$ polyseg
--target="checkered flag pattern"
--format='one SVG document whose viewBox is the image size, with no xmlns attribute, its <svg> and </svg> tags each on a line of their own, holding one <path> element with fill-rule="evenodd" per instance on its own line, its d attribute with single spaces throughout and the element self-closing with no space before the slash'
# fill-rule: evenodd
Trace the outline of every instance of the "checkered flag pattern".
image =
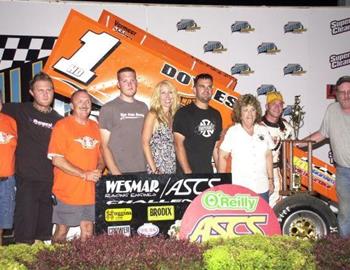
<svg viewBox="0 0 350 270">
<path fill-rule="evenodd" d="M 24 63 L 35 61 L 42 58 L 49 56 L 56 40 L 56 37 L 25 36 L 0 35 L 0 70 L 1 70 L 18 66 Z"/>
</svg>

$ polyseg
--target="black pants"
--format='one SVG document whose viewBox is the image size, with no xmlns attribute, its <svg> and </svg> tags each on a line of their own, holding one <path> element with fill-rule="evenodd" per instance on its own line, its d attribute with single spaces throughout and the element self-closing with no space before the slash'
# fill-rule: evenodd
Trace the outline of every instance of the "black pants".
<svg viewBox="0 0 350 270">
<path fill-rule="evenodd" d="M 51 199 L 52 183 L 48 182 L 31 181 L 28 179 L 16 176 L 16 185 L 17 189 L 16 194 L 16 204 L 14 220 L 14 225 L 15 239 L 16 243 L 25 243 L 32 244 L 36 239 L 41 240 L 50 240 L 52 235 L 52 203 Z"/>
</svg>

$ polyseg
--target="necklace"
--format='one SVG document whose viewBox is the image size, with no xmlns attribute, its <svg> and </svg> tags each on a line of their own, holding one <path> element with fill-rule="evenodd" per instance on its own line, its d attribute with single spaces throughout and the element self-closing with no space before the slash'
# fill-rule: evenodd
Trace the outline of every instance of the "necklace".
<svg viewBox="0 0 350 270">
<path fill-rule="evenodd" d="M 48 107 L 44 109 L 40 108 L 36 103 L 33 103 L 33 107 L 38 111 L 42 113 L 47 114 L 51 112 L 52 111 L 52 107 Z"/>
</svg>

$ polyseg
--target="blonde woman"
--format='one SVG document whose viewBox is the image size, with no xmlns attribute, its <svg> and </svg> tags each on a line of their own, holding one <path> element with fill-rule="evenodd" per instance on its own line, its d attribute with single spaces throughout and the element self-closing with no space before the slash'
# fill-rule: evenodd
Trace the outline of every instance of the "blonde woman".
<svg viewBox="0 0 350 270">
<path fill-rule="evenodd" d="M 179 105 L 179 100 L 177 95 L 177 91 L 173 84 L 166 80 L 163 80 L 157 84 L 152 95 L 150 105 L 150 110 L 145 119 L 142 134 L 142 141 L 144 153 L 147 161 L 147 172 L 150 174 L 174 174 L 176 171 L 176 160 L 173 135 L 172 132 L 172 127 L 173 117 Z"/>
</svg>

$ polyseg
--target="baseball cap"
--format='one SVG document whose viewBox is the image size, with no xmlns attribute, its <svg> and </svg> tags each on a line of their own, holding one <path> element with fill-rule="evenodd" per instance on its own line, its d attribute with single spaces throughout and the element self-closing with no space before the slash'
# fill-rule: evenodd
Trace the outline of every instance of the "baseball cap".
<svg viewBox="0 0 350 270">
<path fill-rule="evenodd" d="M 282 94 L 278 91 L 273 91 L 266 94 L 266 104 L 268 104 L 274 101 L 279 100 L 283 102 L 284 102 Z"/>
</svg>

